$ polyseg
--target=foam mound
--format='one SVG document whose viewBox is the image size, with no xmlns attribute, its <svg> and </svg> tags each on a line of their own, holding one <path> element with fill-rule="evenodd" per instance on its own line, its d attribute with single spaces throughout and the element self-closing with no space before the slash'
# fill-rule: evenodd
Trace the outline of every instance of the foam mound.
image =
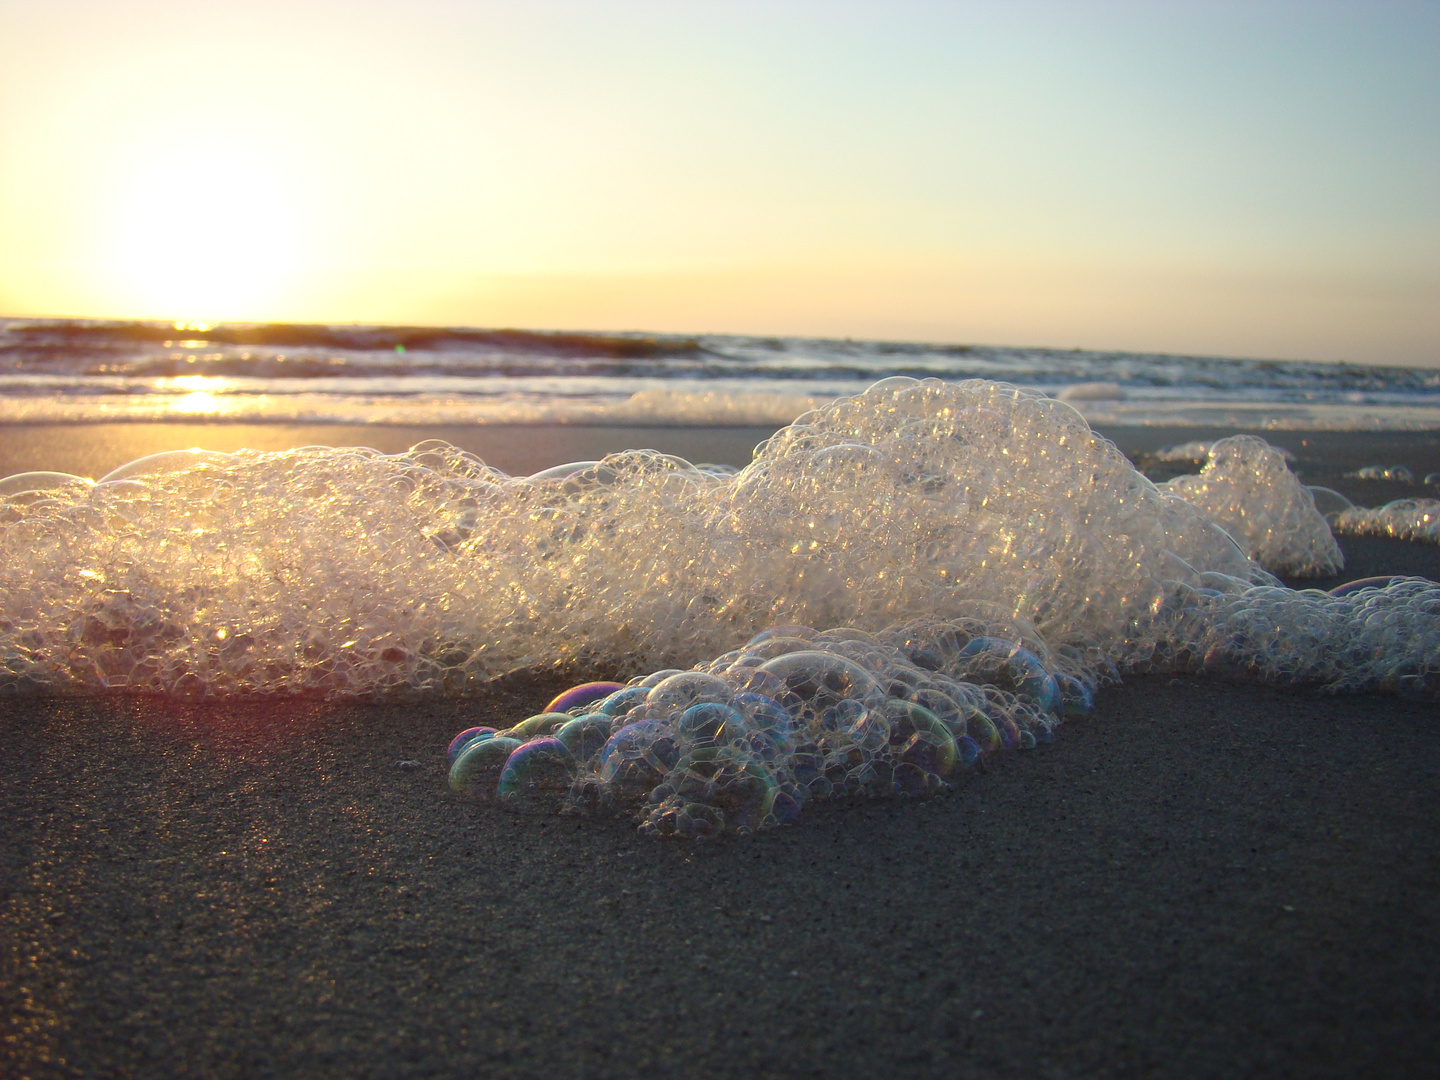
<svg viewBox="0 0 1440 1080">
<path fill-rule="evenodd" d="M 1181 670 L 1340 689 L 1437 696 L 1437 587 L 1413 580 L 1341 597 L 1282 589 L 1266 569 L 1325 571 L 1339 558 L 1323 519 L 1278 454 L 1256 439 L 1222 440 L 1200 476 L 1156 487 L 1066 404 L 1003 384 L 893 378 L 804 415 L 762 445 L 740 472 L 641 450 L 512 478 L 447 444 L 422 444 L 403 454 L 315 447 L 280 453 L 179 453 L 134 462 L 96 483 L 52 473 L 0 480 L 0 690 L 189 694 L 298 693 L 375 697 L 462 692 L 505 673 L 546 668 L 600 670 L 637 681 L 606 708 L 585 703 L 480 741 L 456 782 L 511 805 L 633 808 L 655 832 L 700 833 L 771 825 L 821 794 L 930 792 L 987 752 L 1046 739 L 1065 710 L 1082 711 L 1098 684 L 1126 671 Z"/>
<path fill-rule="evenodd" d="M 1378 507 L 1347 507 L 1335 515 L 1333 521 L 1334 531 L 1347 535 L 1369 535 L 1425 543 L 1440 543 L 1440 500 L 1428 499 L 1400 499 Z"/>
<path fill-rule="evenodd" d="M 1206 448 L 1206 460 L 1198 476 L 1177 476 L 1160 487 L 1197 507 L 1228 532 L 1249 555 L 1272 572 L 1293 576 L 1316 576 L 1336 573 L 1343 568 L 1343 556 L 1323 516 L 1316 508 L 1313 494 L 1291 473 L 1283 453 L 1252 434 L 1225 438 Z"/>
</svg>

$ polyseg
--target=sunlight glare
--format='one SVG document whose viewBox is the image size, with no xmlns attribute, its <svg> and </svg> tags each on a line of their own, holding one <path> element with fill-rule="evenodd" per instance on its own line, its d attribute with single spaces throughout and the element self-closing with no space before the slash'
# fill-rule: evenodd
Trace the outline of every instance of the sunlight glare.
<svg viewBox="0 0 1440 1080">
<path fill-rule="evenodd" d="M 233 385 L 231 380 L 212 376 L 188 375 L 158 379 L 155 384 L 158 390 L 179 393 L 168 405 L 168 411 L 176 416 L 213 417 L 230 411 L 225 395 Z"/>
<path fill-rule="evenodd" d="M 275 303 L 292 272 L 295 255 L 295 212 L 273 168 L 262 168 L 215 149 L 193 149 L 149 157 L 122 188 L 114 263 L 117 288 L 136 312 L 152 317 L 185 318 L 176 327 L 201 327 L 216 319 L 243 319 Z"/>
<path fill-rule="evenodd" d="M 221 411 L 221 403 L 211 393 L 198 391 L 183 396 L 175 400 L 170 406 L 170 411 L 176 414 L 188 416 L 213 416 Z"/>
</svg>

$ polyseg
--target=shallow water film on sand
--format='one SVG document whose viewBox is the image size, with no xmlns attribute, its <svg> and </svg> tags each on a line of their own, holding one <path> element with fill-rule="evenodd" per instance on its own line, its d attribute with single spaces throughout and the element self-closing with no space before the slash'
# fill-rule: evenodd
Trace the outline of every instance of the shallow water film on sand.
<svg viewBox="0 0 1440 1080">
<path fill-rule="evenodd" d="M 641 450 L 511 478 L 447 444 L 423 444 L 402 455 L 318 446 L 280 453 L 176 453 L 132 463 L 96 483 L 52 473 L 0 480 L 0 688 L 10 692 L 110 690 L 193 695 L 308 692 L 359 697 L 459 693 L 505 673 L 553 667 L 611 671 L 618 680 L 503 732 L 478 731 L 453 748 L 452 784 L 508 806 L 624 810 L 657 834 L 749 831 L 792 818 L 811 797 L 933 792 L 989 753 L 1050 738 L 1062 715 L 1087 711 L 1094 688 L 1129 671 L 1183 671 L 1335 689 L 1440 697 L 1440 587 L 1412 578 L 1336 595 L 1283 588 L 1270 574 L 1333 573 L 1341 558 L 1325 518 L 1276 450 L 1249 436 L 1215 443 L 1203 473 L 1155 486 L 1065 403 L 1004 384 L 892 378 L 804 415 L 761 446 L 743 471 Z"/>
</svg>

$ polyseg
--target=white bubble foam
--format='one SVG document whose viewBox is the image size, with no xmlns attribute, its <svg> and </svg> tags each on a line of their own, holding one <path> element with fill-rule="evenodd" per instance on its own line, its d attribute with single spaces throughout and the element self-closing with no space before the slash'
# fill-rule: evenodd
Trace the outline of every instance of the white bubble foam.
<svg viewBox="0 0 1440 1080">
<path fill-rule="evenodd" d="M 1440 500 L 1428 499 L 1401 499 L 1373 508 L 1351 506 L 1342 510 L 1333 517 L 1333 527 L 1336 533 L 1350 535 L 1372 535 L 1417 542 L 1440 543 Z"/>
<path fill-rule="evenodd" d="M 648 700 L 606 759 L 587 764 L 562 740 L 524 757 L 504 782 L 511 801 L 634 806 L 657 832 L 760 827 L 825 791 L 921 793 L 941 785 L 968 753 L 1036 741 L 1114 672 L 1182 669 L 1279 682 L 1437 696 L 1437 587 L 1412 581 L 1346 598 L 1279 588 L 1259 562 L 1290 573 L 1334 569 L 1339 555 L 1310 494 L 1260 439 L 1222 440 L 1201 475 L 1156 487 L 1066 404 L 999 383 L 894 379 L 806 414 L 764 444 L 745 470 L 703 468 L 655 451 L 633 451 L 531 477 L 508 477 L 449 445 L 425 443 L 402 455 L 328 448 L 167 458 L 92 487 L 69 482 L 5 496 L 0 514 L 0 688 L 87 691 L 111 688 L 167 693 L 315 692 L 344 697 L 461 692 L 507 672 L 577 665 L 622 676 L 698 664 L 723 687 L 706 700 Z M 768 707 L 738 694 L 780 700 L 792 733 L 780 738 Z M 599 727 L 571 739 L 593 750 Z"/>
</svg>

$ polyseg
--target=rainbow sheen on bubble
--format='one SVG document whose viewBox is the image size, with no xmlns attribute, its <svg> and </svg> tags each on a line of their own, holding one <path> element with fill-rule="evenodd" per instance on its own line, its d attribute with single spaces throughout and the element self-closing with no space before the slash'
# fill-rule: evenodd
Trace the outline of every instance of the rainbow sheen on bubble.
<svg viewBox="0 0 1440 1080">
<path fill-rule="evenodd" d="M 610 682 L 599 681 L 582 684 L 572 688 L 555 697 L 546 707 L 544 711 L 548 713 L 563 713 L 576 707 L 586 705 L 606 699 L 614 693 L 624 688 L 621 684 Z"/>
</svg>

